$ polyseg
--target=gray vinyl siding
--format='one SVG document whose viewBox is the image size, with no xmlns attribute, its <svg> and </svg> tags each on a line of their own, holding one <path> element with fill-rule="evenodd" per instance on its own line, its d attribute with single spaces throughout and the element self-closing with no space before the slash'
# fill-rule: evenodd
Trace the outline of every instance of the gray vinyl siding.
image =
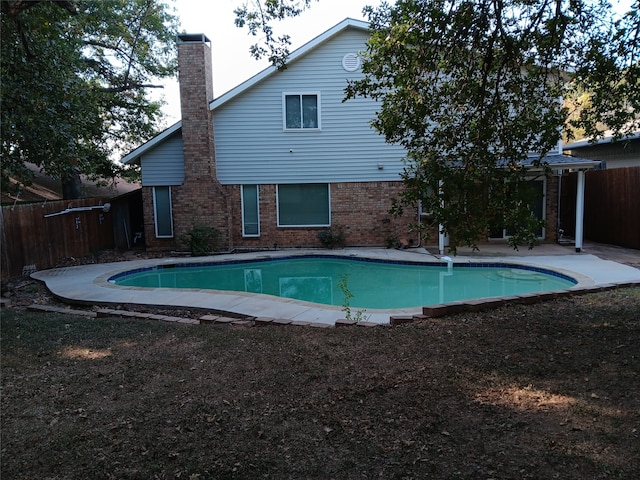
<svg viewBox="0 0 640 480">
<path fill-rule="evenodd" d="M 178 132 L 159 144 L 141 157 L 142 186 L 164 186 L 179 185 L 183 183 L 184 179 L 184 161 L 183 144 L 180 130 Z"/>
<path fill-rule="evenodd" d="M 383 181 L 400 179 L 405 151 L 399 146 L 386 144 L 383 138 L 370 127 L 370 122 L 375 116 L 377 104 L 369 99 L 359 99 L 342 102 L 347 80 L 361 78 L 361 70 L 350 73 L 341 68 L 344 54 L 364 51 L 368 33 L 359 30 L 347 29 L 289 65 L 285 71 L 275 73 L 214 110 L 215 147 L 218 179 L 224 184 L 257 184 L 280 183 Z M 283 132 L 283 92 L 292 93 L 320 92 L 321 131 Z M 384 169 L 377 168 L 379 163 L 383 163 Z"/>
</svg>

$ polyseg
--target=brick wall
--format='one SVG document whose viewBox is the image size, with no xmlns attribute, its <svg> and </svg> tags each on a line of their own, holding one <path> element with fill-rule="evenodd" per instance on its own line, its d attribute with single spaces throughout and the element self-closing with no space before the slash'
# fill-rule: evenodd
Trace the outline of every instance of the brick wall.
<svg viewBox="0 0 640 480">
<path fill-rule="evenodd" d="M 418 241 L 417 233 L 411 231 L 410 225 L 416 223 L 417 213 L 414 209 L 408 209 L 402 217 L 393 217 L 388 213 L 391 206 L 391 198 L 398 195 L 402 186 L 402 182 L 364 182 L 331 184 L 331 212 L 332 226 L 342 228 L 347 246 L 385 246 L 390 239 L 402 240 L 406 244 L 416 245 Z M 273 248 L 275 244 L 279 247 L 321 247 L 317 235 L 323 228 L 277 227 L 276 197 L 276 185 L 260 185 L 259 191 L 260 205 L 260 238 L 242 237 L 241 193 L 239 185 L 222 186 L 225 191 L 229 207 L 229 215 L 223 219 L 228 223 L 224 226 L 214 215 L 198 217 L 202 223 L 213 227 L 222 233 L 231 232 L 231 241 L 222 245 L 226 249 L 229 245 L 240 248 Z M 147 248 L 151 250 L 166 250 L 183 248 L 178 241 L 181 235 L 175 227 L 178 222 L 190 224 L 190 220 L 185 213 L 180 211 L 184 202 L 184 187 L 173 186 L 172 191 L 174 227 L 176 234 L 174 239 L 155 239 L 152 189 L 148 187 L 143 188 L 143 204 L 145 219 L 145 235 Z M 211 196 L 206 192 L 200 192 L 204 196 Z"/>
<path fill-rule="evenodd" d="M 401 240 L 404 244 L 415 245 L 419 242 L 418 234 L 412 228 L 417 219 L 417 210 L 406 209 L 403 216 L 395 217 L 389 214 L 392 198 L 399 195 L 402 186 L 402 182 L 331 183 L 331 214 L 332 226 L 343 230 L 347 246 L 386 246 L 391 239 Z M 242 237 L 242 218 L 240 185 L 218 186 L 224 194 L 228 213 L 217 216 L 213 213 L 202 212 L 194 218 L 202 224 L 211 226 L 223 234 L 222 248 L 272 249 L 276 246 L 284 248 L 322 247 L 317 235 L 323 228 L 277 227 L 276 185 L 259 185 L 260 211 L 260 237 Z M 178 240 L 182 233 L 177 231 L 174 239 L 156 239 L 153 215 L 153 200 L 151 188 L 143 188 L 143 199 L 146 247 L 152 250 L 183 249 Z M 547 180 L 546 216 L 547 220 L 546 242 L 555 242 L 557 237 L 557 199 L 558 177 L 554 176 Z M 184 195 L 185 188 L 172 186 L 174 226 L 181 221 L 187 231 L 193 223 L 192 219 L 181 208 L 192 197 Z M 209 190 L 205 187 L 196 189 L 201 197 L 212 203 L 219 201 L 217 190 Z M 437 226 L 430 225 L 428 246 L 438 245 Z"/>
<path fill-rule="evenodd" d="M 332 227 L 339 228 L 344 232 L 346 244 L 350 246 L 384 246 L 388 238 L 393 236 L 415 244 L 419 241 L 417 234 L 410 231 L 409 225 L 416 222 L 416 214 L 410 210 L 402 217 L 393 217 L 388 213 L 391 206 L 391 198 L 398 195 L 402 186 L 401 182 L 362 182 L 360 183 L 339 183 L 330 185 L 331 205 L 331 219 Z M 259 185 L 260 211 L 260 238 L 242 238 L 240 187 L 235 185 L 232 196 L 233 228 L 233 243 L 235 247 L 254 248 L 271 248 L 275 245 L 282 247 L 321 247 L 317 235 L 323 228 L 277 227 L 276 185 Z"/>
</svg>

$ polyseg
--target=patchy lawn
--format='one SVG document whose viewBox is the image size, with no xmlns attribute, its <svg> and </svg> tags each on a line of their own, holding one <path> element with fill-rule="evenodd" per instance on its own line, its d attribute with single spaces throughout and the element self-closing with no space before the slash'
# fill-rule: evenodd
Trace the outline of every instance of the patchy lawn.
<svg viewBox="0 0 640 480">
<path fill-rule="evenodd" d="M 3 310 L 1 322 L 2 402 L 1 474 L 3 479 L 261 479 L 381 479 L 628 479 L 640 476 L 640 288 L 629 288 L 526 306 L 508 306 L 495 311 L 460 315 L 392 328 L 233 327 L 210 325 L 195 326 L 117 319 L 88 319 L 26 312 L 21 308 Z"/>
</svg>

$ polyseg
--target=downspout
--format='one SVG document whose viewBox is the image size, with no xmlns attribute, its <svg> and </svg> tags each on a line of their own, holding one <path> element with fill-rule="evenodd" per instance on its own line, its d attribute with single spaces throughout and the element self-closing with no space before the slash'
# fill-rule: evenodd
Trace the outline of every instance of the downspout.
<svg viewBox="0 0 640 480">
<path fill-rule="evenodd" d="M 422 234 L 422 210 L 421 205 L 419 202 L 418 205 L 417 210 L 418 240 L 417 244 L 415 248 L 420 248 L 421 246 Z"/>
</svg>

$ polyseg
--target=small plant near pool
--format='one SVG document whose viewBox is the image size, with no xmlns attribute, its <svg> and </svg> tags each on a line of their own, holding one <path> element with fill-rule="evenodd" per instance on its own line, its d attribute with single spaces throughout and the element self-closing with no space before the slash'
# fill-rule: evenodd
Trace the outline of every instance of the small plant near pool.
<svg viewBox="0 0 640 480">
<path fill-rule="evenodd" d="M 350 300 L 355 296 L 348 287 L 348 274 L 344 274 L 341 278 L 339 284 L 338 282 L 338 287 L 342 292 L 344 296 L 343 310 L 345 313 L 345 318 L 349 321 L 353 320 L 357 322 L 363 321 L 367 319 L 365 315 L 367 309 L 359 309 L 353 314 L 350 305 Z"/>
</svg>

